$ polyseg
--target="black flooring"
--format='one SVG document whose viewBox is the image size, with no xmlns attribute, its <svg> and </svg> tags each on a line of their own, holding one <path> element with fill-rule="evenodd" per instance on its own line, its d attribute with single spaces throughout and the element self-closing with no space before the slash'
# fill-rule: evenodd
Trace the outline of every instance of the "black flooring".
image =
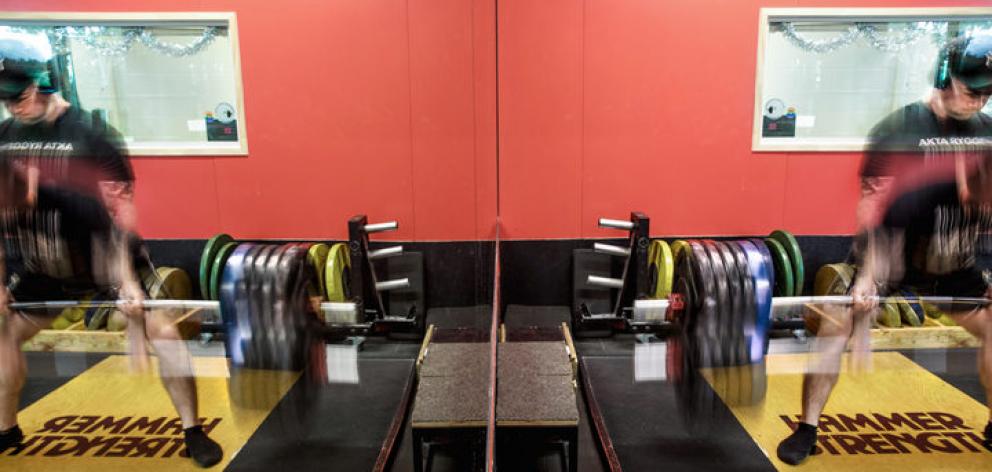
<svg viewBox="0 0 992 472">
<path fill-rule="evenodd" d="M 358 363 L 359 383 L 329 385 L 309 398 L 303 384 L 295 385 L 229 465 L 228 470 L 323 469 L 349 471 L 371 470 L 412 373 L 418 344 L 370 338 L 363 344 Z M 635 340 L 631 335 L 611 338 L 576 340 L 601 412 L 624 471 L 683 470 L 772 470 L 772 466 L 726 407 L 719 407 L 715 419 L 720 437 L 701 436 L 687 430 L 680 416 L 673 386 L 665 381 L 635 382 L 632 361 Z M 22 409 L 41 398 L 105 358 L 106 354 L 60 353 L 27 353 L 29 372 L 21 400 Z M 976 349 L 934 349 L 899 351 L 907 357 L 981 403 L 985 400 L 975 365 Z M 524 471 L 561 471 L 561 450 L 552 446 L 498 441 L 497 458 L 499 470 Z M 605 470 L 580 385 L 579 471 L 588 472 Z M 465 450 L 456 447 L 436 452 L 433 471 L 468 471 L 471 463 Z M 401 472 L 413 470 L 408 424 L 404 426 L 390 470 Z"/>
</svg>

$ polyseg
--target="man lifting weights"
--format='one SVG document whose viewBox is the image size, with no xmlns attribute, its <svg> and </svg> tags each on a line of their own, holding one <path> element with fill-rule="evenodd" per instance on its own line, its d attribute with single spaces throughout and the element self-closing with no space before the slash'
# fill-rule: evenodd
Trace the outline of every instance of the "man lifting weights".
<svg viewBox="0 0 992 472">
<path fill-rule="evenodd" d="M 855 361 L 867 355 L 868 330 L 878 305 L 876 297 L 897 288 L 910 288 L 923 295 L 958 297 L 992 297 L 992 291 L 975 262 L 979 246 L 980 237 L 992 231 L 992 118 L 980 112 L 992 93 L 992 35 L 956 38 L 941 49 L 936 69 L 934 88 L 928 100 L 911 104 L 887 116 L 872 132 L 862 168 L 862 197 L 858 210 L 859 235 L 854 252 L 860 267 L 851 291 L 856 305 L 832 318 L 822 317 L 817 335 L 819 350 L 815 365 L 804 377 L 802 400 L 803 418 L 796 430 L 778 446 L 777 455 L 783 462 L 795 465 L 805 460 L 816 449 L 818 420 L 838 378 L 842 353 L 853 336 Z M 992 307 L 958 305 L 942 307 L 954 321 L 979 339 L 978 368 L 990 410 L 990 421 L 984 428 L 985 445 L 992 448 Z"/>
<path fill-rule="evenodd" d="M 113 289 L 126 304 L 133 359 L 144 359 L 145 337 L 153 344 L 160 362 L 160 376 L 182 420 L 188 452 L 196 463 L 207 468 L 222 459 L 221 447 L 204 433 L 198 417 L 197 397 L 189 352 L 165 313 L 145 314 L 142 305 L 145 295 L 136 275 L 134 254 L 138 252 L 133 199 L 133 173 L 113 128 L 93 121 L 89 113 L 71 105 L 55 92 L 50 53 L 28 35 L 8 34 L 0 37 L 0 97 L 12 118 L 0 123 L 0 160 L 2 204 L 3 255 L 0 276 L 5 283 L 0 292 L 0 451 L 20 443 L 24 436 L 17 424 L 17 408 L 26 373 L 26 364 L 20 346 L 52 322 L 54 317 L 9 311 L 9 302 L 78 298 L 85 293 Z"/>
</svg>

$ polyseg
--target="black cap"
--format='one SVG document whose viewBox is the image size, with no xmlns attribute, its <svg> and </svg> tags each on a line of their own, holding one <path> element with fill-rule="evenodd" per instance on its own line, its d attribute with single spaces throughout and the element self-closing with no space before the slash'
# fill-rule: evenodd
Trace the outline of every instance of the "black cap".
<svg viewBox="0 0 992 472">
<path fill-rule="evenodd" d="M 988 94 L 992 93 L 992 35 L 982 34 L 964 39 L 958 48 L 956 55 L 952 53 L 950 57 L 950 75 L 962 82 L 970 89 L 979 93 Z"/>
<path fill-rule="evenodd" d="M 54 91 L 50 70 L 51 52 L 42 50 L 39 44 L 39 40 L 28 35 L 15 33 L 0 34 L 0 99 L 13 99 L 19 97 L 27 87 L 36 83 L 40 89 Z"/>
</svg>

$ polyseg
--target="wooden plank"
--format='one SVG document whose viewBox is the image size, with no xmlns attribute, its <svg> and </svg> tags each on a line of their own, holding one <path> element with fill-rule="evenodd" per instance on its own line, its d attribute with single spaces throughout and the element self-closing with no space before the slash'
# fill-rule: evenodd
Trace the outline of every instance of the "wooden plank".
<svg viewBox="0 0 992 472">
<path fill-rule="evenodd" d="M 433 324 L 428 326 L 416 361 L 416 371 L 419 377 L 420 370 L 422 365 L 429 345 L 435 328 Z"/>
<path fill-rule="evenodd" d="M 128 344 L 125 332 L 113 332 L 102 330 L 85 330 L 82 326 L 82 322 L 78 322 L 63 330 L 42 330 L 35 336 L 23 344 L 22 349 L 26 351 L 93 352 L 124 353 L 128 351 Z M 178 317 L 173 321 L 183 339 L 191 339 L 199 334 L 200 324 L 197 317 L 201 310 L 197 308 L 189 311 Z"/>
<path fill-rule="evenodd" d="M 562 332 L 564 336 L 566 344 L 568 348 L 568 354 L 572 364 L 573 372 L 573 379 L 577 379 L 578 369 L 578 361 L 577 354 L 569 328 L 567 323 L 563 322 L 561 325 Z"/>
<path fill-rule="evenodd" d="M 976 347 L 980 346 L 978 339 L 959 326 L 945 326 L 941 327 L 920 327 L 878 328 L 870 329 L 870 348 L 874 350 L 895 349 L 920 349 Z M 806 308 L 814 311 L 819 314 L 821 323 L 831 323 L 838 325 L 842 322 L 815 304 L 807 304 Z"/>
<path fill-rule="evenodd" d="M 879 328 L 871 330 L 871 338 L 870 345 L 872 350 L 889 349 L 914 349 L 980 347 L 980 341 L 960 326 L 948 326 L 946 327 Z"/>
</svg>

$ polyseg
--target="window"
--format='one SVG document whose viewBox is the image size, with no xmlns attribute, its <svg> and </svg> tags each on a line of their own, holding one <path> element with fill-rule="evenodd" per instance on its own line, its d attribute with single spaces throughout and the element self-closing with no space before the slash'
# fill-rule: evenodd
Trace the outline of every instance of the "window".
<svg viewBox="0 0 992 472">
<path fill-rule="evenodd" d="M 58 84 L 59 93 L 72 104 L 92 112 L 94 119 L 102 119 L 118 130 L 132 155 L 246 155 L 247 151 L 235 14 L 221 13 L 51 14 L 1 13 L 0 33 L 12 32 L 34 38 L 36 46 L 53 52 L 49 67 Z"/>
<path fill-rule="evenodd" d="M 916 100 L 924 99 L 933 89 L 933 74 L 940 46 L 955 37 L 983 32 L 992 33 L 992 8 L 947 8 L 943 9 L 762 9 L 760 29 L 752 149 L 756 151 L 837 151 L 862 149 L 867 135 L 874 125 L 889 113 Z M 983 110 L 992 114 L 992 105 Z"/>
</svg>

